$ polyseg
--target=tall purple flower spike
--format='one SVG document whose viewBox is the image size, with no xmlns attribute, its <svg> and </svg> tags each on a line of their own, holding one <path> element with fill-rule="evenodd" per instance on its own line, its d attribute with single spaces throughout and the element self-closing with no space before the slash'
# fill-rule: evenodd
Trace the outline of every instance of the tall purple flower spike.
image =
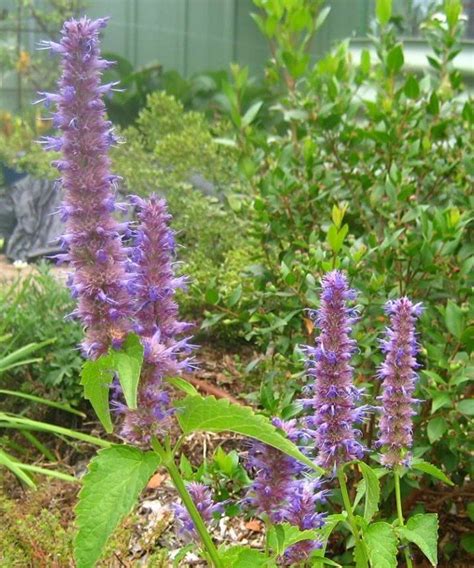
<svg viewBox="0 0 474 568">
<path fill-rule="evenodd" d="M 130 410 L 124 405 L 116 403 L 119 412 L 123 413 L 122 435 L 131 442 L 148 443 L 153 435 L 158 436 L 169 431 L 175 410 L 171 405 L 169 388 L 162 379 L 180 375 L 183 370 L 191 370 L 192 360 L 188 356 L 193 347 L 189 342 L 189 338 L 178 338 L 190 328 L 190 324 L 178 320 L 178 307 L 175 301 L 176 290 L 185 285 L 185 278 L 175 277 L 173 264 L 175 248 L 174 234 L 168 226 L 171 216 L 168 212 L 165 200 L 152 195 L 148 201 L 135 196 L 130 200 L 137 207 L 139 224 L 134 236 L 134 245 L 131 250 L 129 290 L 135 301 L 134 320 L 134 331 L 140 335 L 144 348 L 144 362 L 139 386 L 137 410 Z"/>
<path fill-rule="evenodd" d="M 317 512 L 315 507 L 319 504 L 325 502 L 328 492 L 325 490 L 321 490 L 321 483 L 317 480 L 302 479 L 293 483 L 292 488 L 292 495 L 284 512 L 284 521 L 288 522 L 302 530 L 318 529 L 324 526 L 326 514 Z M 308 539 L 300 542 L 292 546 L 285 552 L 284 559 L 286 565 L 295 565 L 307 561 L 314 550 L 322 547 L 322 542 L 317 539 Z"/>
<path fill-rule="evenodd" d="M 378 444 L 383 447 L 382 463 L 391 468 L 408 464 L 411 458 L 409 450 L 412 444 L 412 417 L 415 413 L 412 406 L 417 401 L 412 397 L 415 387 L 417 376 L 416 370 L 418 366 L 416 359 L 419 347 L 416 339 L 415 326 L 417 318 L 421 315 L 423 309 L 421 303 L 413 304 L 406 296 L 394 301 L 390 301 L 386 303 L 385 309 L 390 318 L 390 327 L 386 331 L 386 338 L 380 343 L 385 354 L 385 359 L 379 369 L 378 374 L 382 381 L 382 407 L 383 411 L 380 421 L 380 432 Z"/>
<path fill-rule="evenodd" d="M 284 454 L 275 448 L 258 441 L 252 441 L 248 453 L 247 466 L 254 471 L 254 479 L 247 492 L 245 502 L 255 509 L 256 513 L 260 515 L 266 515 L 272 522 L 283 523 L 286 504 L 291 496 L 293 489 L 293 484 L 297 475 L 303 470 L 304 466 L 296 460 Z M 296 442 L 300 436 L 295 420 L 285 421 L 274 419 L 274 424 L 285 432 L 291 441 Z"/>
<path fill-rule="evenodd" d="M 355 408 L 362 391 L 353 386 L 353 370 L 350 364 L 351 356 L 355 348 L 355 341 L 350 338 L 351 327 L 357 318 L 356 310 L 347 306 L 348 301 L 355 300 L 356 292 L 349 288 L 346 277 L 340 272 L 336 270 L 325 275 L 322 281 L 322 288 L 320 309 L 315 313 L 315 322 L 321 331 L 314 347 L 306 346 L 308 375 L 313 381 L 309 388 L 312 394 L 310 398 L 303 401 L 304 405 L 312 410 L 313 414 L 307 417 L 307 424 L 312 431 L 318 453 L 317 462 L 326 469 L 333 471 L 340 465 L 348 461 L 362 457 L 364 450 L 358 439 L 361 433 L 353 424 L 363 418 L 366 407 Z"/>
<path fill-rule="evenodd" d="M 62 152 L 62 158 L 54 163 L 61 175 L 61 184 L 65 192 L 61 215 L 66 224 L 66 233 L 62 238 L 64 254 L 58 255 L 59 261 L 69 261 L 73 269 L 69 284 L 78 304 L 74 314 L 78 316 L 86 328 L 86 335 L 82 345 L 85 355 L 94 359 L 108 351 L 109 347 L 119 348 L 130 329 L 131 304 L 127 288 L 126 253 L 121 241 L 120 232 L 125 228 L 111 216 L 116 208 L 113 189 L 117 177 L 111 174 L 108 149 L 115 141 L 111 123 L 105 120 L 105 107 L 102 96 L 112 89 L 113 85 L 101 85 L 101 72 L 111 64 L 100 57 L 99 32 L 106 24 L 106 19 L 92 20 L 83 18 L 64 22 L 61 42 L 45 44 L 51 51 L 60 55 L 62 60 L 62 75 L 58 84 L 58 94 L 42 93 L 45 104 L 55 103 L 57 110 L 53 115 L 53 123 L 63 133 L 60 138 L 47 137 L 42 140 L 46 148 Z"/>
<path fill-rule="evenodd" d="M 190 482 L 187 486 L 188 491 L 200 514 L 207 526 L 212 523 L 216 515 L 223 512 L 223 503 L 214 503 L 210 488 L 203 484 L 198 482 Z M 197 541 L 199 538 L 193 522 L 186 508 L 181 504 L 174 504 L 173 508 L 177 527 L 177 535 L 186 542 Z"/>
</svg>

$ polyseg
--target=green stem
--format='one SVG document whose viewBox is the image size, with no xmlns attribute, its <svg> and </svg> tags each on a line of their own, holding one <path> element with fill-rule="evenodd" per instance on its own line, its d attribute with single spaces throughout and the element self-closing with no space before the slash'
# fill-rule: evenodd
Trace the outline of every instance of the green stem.
<svg viewBox="0 0 474 568">
<path fill-rule="evenodd" d="M 397 515 L 400 526 L 403 527 L 404 525 L 404 519 L 402 506 L 400 486 L 400 477 L 398 472 L 394 470 L 395 493 L 396 497 L 396 501 Z M 404 547 L 404 554 L 407 568 L 412 568 L 412 562 L 408 545 L 407 543 Z"/>
<path fill-rule="evenodd" d="M 368 562 L 366 553 L 363 542 L 361 540 L 355 517 L 353 513 L 352 507 L 346 483 L 343 467 L 337 469 L 337 475 L 339 482 L 343 502 L 345 510 L 346 510 L 350 527 L 355 540 L 355 548 L 360 552 L 359 557 L 362 561 L 364 567 L 368 567 Z"/>
<path fill-rule="evenodd" d="M 203 520 L 192 499 L 182 479 L 179 471 L 175 463 L 173 454 L 167 451 L 156 439 L 152 439 L 152 448 L 160 455 L 163 464 L 168 471 L 175 487 L 179 494 L 192 520 L 206 550 L 213 564 L 217 568 L 223 568 L 218 552 L 207 530 Z"/>
</svg>

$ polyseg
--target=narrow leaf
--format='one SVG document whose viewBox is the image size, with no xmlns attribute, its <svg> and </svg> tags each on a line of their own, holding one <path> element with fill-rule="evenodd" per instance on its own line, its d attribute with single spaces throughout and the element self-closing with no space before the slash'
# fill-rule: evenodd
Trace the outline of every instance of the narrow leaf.
<svg viewBox="0 0 474 568">
<path fill-rule="evenodd" d="M 21 480 L 32 489 L 36 489 L 36 486 L 32 479 L 22 469 L 17 461 L 11 456 L 2 450 L 0 448 L 0 465 L 4 465 L 6 467 Z"/>
<path fill-rule="evenodd" d="M 399 534 L 407 540 L 416 544 L 428 559 L 433 566 L 437 566 L 437 551 L 438 529 L 438 519 L 437 514 L 433 513 L 427 514 L 419 514 L 409 519 L 405 526 L 399 528 Z"/>
<path fill-rule="evenodd" d="M 170 384 L 179 390 L 180 390 L 191 396 L 199 396 L 198 390 L 190 383 L 184 379 L 180 377 L 168 377 L 164 380 Z"/>
<path fill-rule="evenodd" d="M 111 367 L 117 371 L 119 379 L 127 405 L 131 409 L 137 409 L 137 394 L 141 368 L 143 363 L 144 349 L 137 334 L 129 334 L 121 350 L 111 352 Z"/>
<path fill-rule="evenodd" d="M 109 395 L 110 385 L 112 381 L 112 374 L 108 364 L 108 357 L 102 358 L 102 357 L 94 361 L 88 361 L 84 363 L 81 373 L 81 384 L 84 388 L 84 397 L 89 400 L 96 414 L 107 433 L 111 433 L 113 429 L 110 413 L 109 402 Z"/>
<path fill-rule="evenodd" d="M 117 445 L 100 451 L 94 459 L 90 462 L 88 471 L 83 480 L 83 486 L 79 495 L 79 501 L 76 507 L 76 516 L 78 531 L 75 541 L 75 557 L 78 568 L 93 568 L 100 557 L 107 540 L 124 516 L 129 514 L 137 500 L 139 495 L 158 466 L 160 462 L 159 456 L 153 452 L 144 452 L 134 447 Z"/>
<path fill-rule="evenodd" d="M 389 21 L 391 17 L 392 13 L 392 0 L 376 0 L 376 15 L 377 19 L 381 25 L 386 25 Z"/>
<path fill-rule="evenodd" d="M 316 465 L 308 458 L 290 441 L 277 430 L 266 417 L 254 413 L 252 408 L 230 404 L 228 400 L 221 399 L 217 400 L 213 397 L 205 397 L 189 396 L 177 403 L 179 408 L 178 419 L 184 434 L 202 430 L 214 432 L 230 431 L 259 440 L 275 448 L 305 464 L 314 470 L 323 473 L 322 469 Z"/>
<path fill-rule="evenodd" d="M 378 505 L 380 500 L 380 485 L 378 477 L 372 469 L 368 465 L 363 462 L 358 462 L 358 466 L 362 473 L 365 486 L 365 495 L 364 518 L 367 522 L 371 521 L 374 515 L 379 509 Z"/>
</svg>

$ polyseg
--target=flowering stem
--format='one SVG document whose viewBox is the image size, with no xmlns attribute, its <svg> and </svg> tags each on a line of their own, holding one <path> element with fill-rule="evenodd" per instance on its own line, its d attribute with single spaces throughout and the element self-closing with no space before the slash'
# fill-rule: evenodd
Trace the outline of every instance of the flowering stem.
<svg viewBox="0 0 474 568">
<path fill-rule="evenodd" d="M 368 567 L 368 561 L 364 545 L 360 537 L 355 517 L 354 516 L 350 499 L 345 479 L 345 475 L 343 469 L 343 465 L 337 469 L 337 475 L 341 492 L 343 503 L 348 516 L 348 521 L 355 540 L 355 547 L 358 552 L 358 557 L 361 563 L 360 567 Z"/>
<path fill-rule="evenodd" d="M 178 469 L 175 463 L 173 454 L 165 449 L 156 438 L 152 438 L 152 446 L 156 453 L 161 457 L 163 465 L 166 467 L 175 487 L 179 494 L 190 516 L 206 550 L 213 564 L 217 568 L 223 568 L 218 552 L 207 530 L 203 520 L 182 479 Z"/>
<path fill-rule="evenodd" d="M 401 499 L 400 482 L 400 477 L 398 471 L 394 470 L 394 474 L 395 490 L 396 500 L 397 514 L 399 523 L 402 528 L 404 525 L 404 519 Z M 404 554 L 407 568 L 412 568 L 412 563 L 409 549 L 407 544 L 404 548 Z"/>
</svg>

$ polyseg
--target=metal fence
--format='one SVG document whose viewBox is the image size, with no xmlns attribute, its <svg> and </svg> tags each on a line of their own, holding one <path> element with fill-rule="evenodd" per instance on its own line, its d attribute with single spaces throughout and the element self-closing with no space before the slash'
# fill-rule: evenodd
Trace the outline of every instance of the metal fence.
<svg viewBox="0 0 474 568">
<path fill-rule="evenodd" d="M 110 16 L 110 22 L 104 34 L 103 50 L 121 55 L 137 66 L 157 61 L 166 69 L 175 69 L 185 76 L 208 70 L 226 69 L 231 61 L 249 66 L 253 73 L 260 73 L 269 54 L 267 45 L 249 14 L 255 10 L 252 0 L 85 0 L 88 5 L 87 12 L 91 17 Z M 347 37 L 365 37 L 374 12 L 374 0 L 330 0 L 332 11 L 313 44 L 315 57 L 325 52 L 336 40 Z M 21 51 L 33 52 L 39 40 L 44 39 L 48 30 L 42 29 L 25 8 L 24 0 L 0 0 L 0 43 L 11 42 L 21 66 Z M 22 104 L 29 103 L 33 95 L 25 90 L 21 74 L 15 69 L 7 69 L 5 65 L 0 72 L 0 109 L 19 110 Z M 17 14 L 17 27 L 8 27 L 8 14 Z M 40 8 L 48 4 L 46 0 L 27 0 Z M 472 7 L 473 0 L 465 0 L 466 8 Z M 401 5 L 408 0 L 397 0 Z"/>
</svg>

